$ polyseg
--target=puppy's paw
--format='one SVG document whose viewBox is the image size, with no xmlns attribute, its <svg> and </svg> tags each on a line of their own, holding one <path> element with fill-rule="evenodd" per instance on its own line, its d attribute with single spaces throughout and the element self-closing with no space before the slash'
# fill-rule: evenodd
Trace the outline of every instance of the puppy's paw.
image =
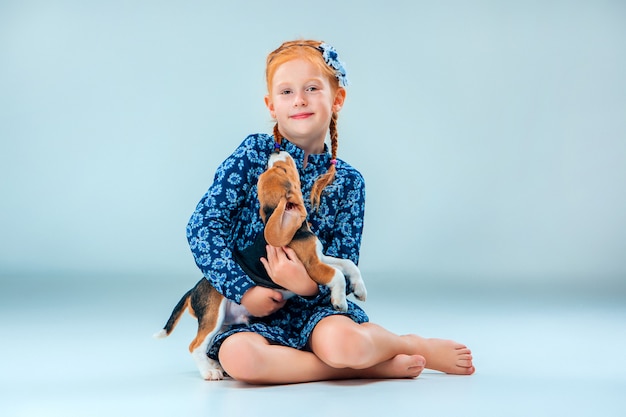
<svg viewBox="0 0 626 417">
<path fill-rule="evenodd" d="M 335 310 L 345 312 L 348 310 L 348 306 L 345 297 L 342 297 L 338 299 L 331 297 L 331 302 Z"/>
<path fill-rule="evenodd" d="M 354 295 L 357 299 L 362 301 L 366 301 L 367 295 L 367 291 L 363 281 L 362 280 L 353 284 L 352 289 Z"/>
<path fill-rule="evenodd" d="M 201 375 L 203 379 L 208 380 L 215 381 L 224 379 L 224 371 L 219 362 L 214 360 L 210 359 L 205 355 L 202 361 L 198 363 L 198 367 Z"/>
<path fill-rule="evenodd" d="M 202 372 L 201 373 L 203 379 L 210 381 L 215 381 L 222 380 L 224 377 L 224 371 L 221 369 L 209 369 Z"/>
</svg>

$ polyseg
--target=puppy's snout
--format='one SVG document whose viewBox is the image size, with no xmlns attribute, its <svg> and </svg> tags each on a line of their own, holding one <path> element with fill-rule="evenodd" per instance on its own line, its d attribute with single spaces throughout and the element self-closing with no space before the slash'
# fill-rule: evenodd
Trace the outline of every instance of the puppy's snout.
<svg viewBox="0 0 626 417">
<path fill-rule="evenodd" d="M 282 151 L 278 153 L 272 153 L 269 158 L 268 161 L 268 168 L 272 168 L 274 164 L 279 161 L 287 161 L 287 158 L 290 158 L 290 156 L 287 152 L 283 151 Z"/>
</svg>

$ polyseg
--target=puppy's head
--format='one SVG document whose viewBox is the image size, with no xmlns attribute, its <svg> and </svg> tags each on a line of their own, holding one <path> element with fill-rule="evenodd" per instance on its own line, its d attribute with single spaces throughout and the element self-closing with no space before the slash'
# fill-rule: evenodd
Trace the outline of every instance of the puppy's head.
<svg viewBox="0 0 626 417">
<path fill-rule="evenodd" d="M 307 215 L 302 195 L 299 175 L 294 161 L 287 152 L 282 151 L 271 156 L 268 162 L 268 169 L 258 178 L 258 196 L 260 204 L 260 215 L 265 225 L 264 237 L 271 246 L 279 247 L 287 245 L 305 220 Z"/>
</svg>

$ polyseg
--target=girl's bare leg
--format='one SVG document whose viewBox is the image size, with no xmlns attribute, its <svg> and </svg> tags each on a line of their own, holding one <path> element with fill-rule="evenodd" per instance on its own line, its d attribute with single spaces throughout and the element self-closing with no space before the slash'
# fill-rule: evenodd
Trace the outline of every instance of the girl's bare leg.
<svg viewBox="0 0 626 417">
<path fill-rule="evenodd" d="M 471 351 L 464 345 L 450 340 L 436 339 L 428 339 L 415 335 L 400 336 L 392 333 L 380 326 L 372 323 L 357 324 L 348 317 L 337 315 L 328 317 L 320 321 L 313 331 L 310 342 L 311 349 L 323 362 L 334 368 L 342 368 L 365 369 L 393 358 L 397 355 L 419 355 L 425 358 L 427 368 L 452 374 L 469 375 L 474 373 Z"/>
<path fill-rule="evenodd" d="M 335 368 L 325 363 L 313 353 L 282 346 L 272 345 L 263 337 L 254 333 L 237 333 L 227 338 L 223 343 L 220 349 L 219 356 L 220 363 L 228 374 L 235 379 L 254 384 L 284 384 L 339 379 L 376 378 L 416 378 L 424 368 L 425 361 L 423 357 L 418 355 L 397 354 L 363 369 L 354 369 L 347 367 Z"/>
</svg>

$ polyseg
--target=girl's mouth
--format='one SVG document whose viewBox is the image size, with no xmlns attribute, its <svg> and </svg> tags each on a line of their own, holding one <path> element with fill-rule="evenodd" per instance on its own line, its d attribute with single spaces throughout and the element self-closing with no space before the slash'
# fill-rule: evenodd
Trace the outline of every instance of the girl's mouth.
<svg viewBox="0 0 626 417">
<path fill-rule="evenodd" d="M 295 119 L 305 119 L 313 115 L 313 113 L 297 113 L 299 114 L 295 114 L 291 116 L 290 117 L 290 118 Z"/>
</svg>

